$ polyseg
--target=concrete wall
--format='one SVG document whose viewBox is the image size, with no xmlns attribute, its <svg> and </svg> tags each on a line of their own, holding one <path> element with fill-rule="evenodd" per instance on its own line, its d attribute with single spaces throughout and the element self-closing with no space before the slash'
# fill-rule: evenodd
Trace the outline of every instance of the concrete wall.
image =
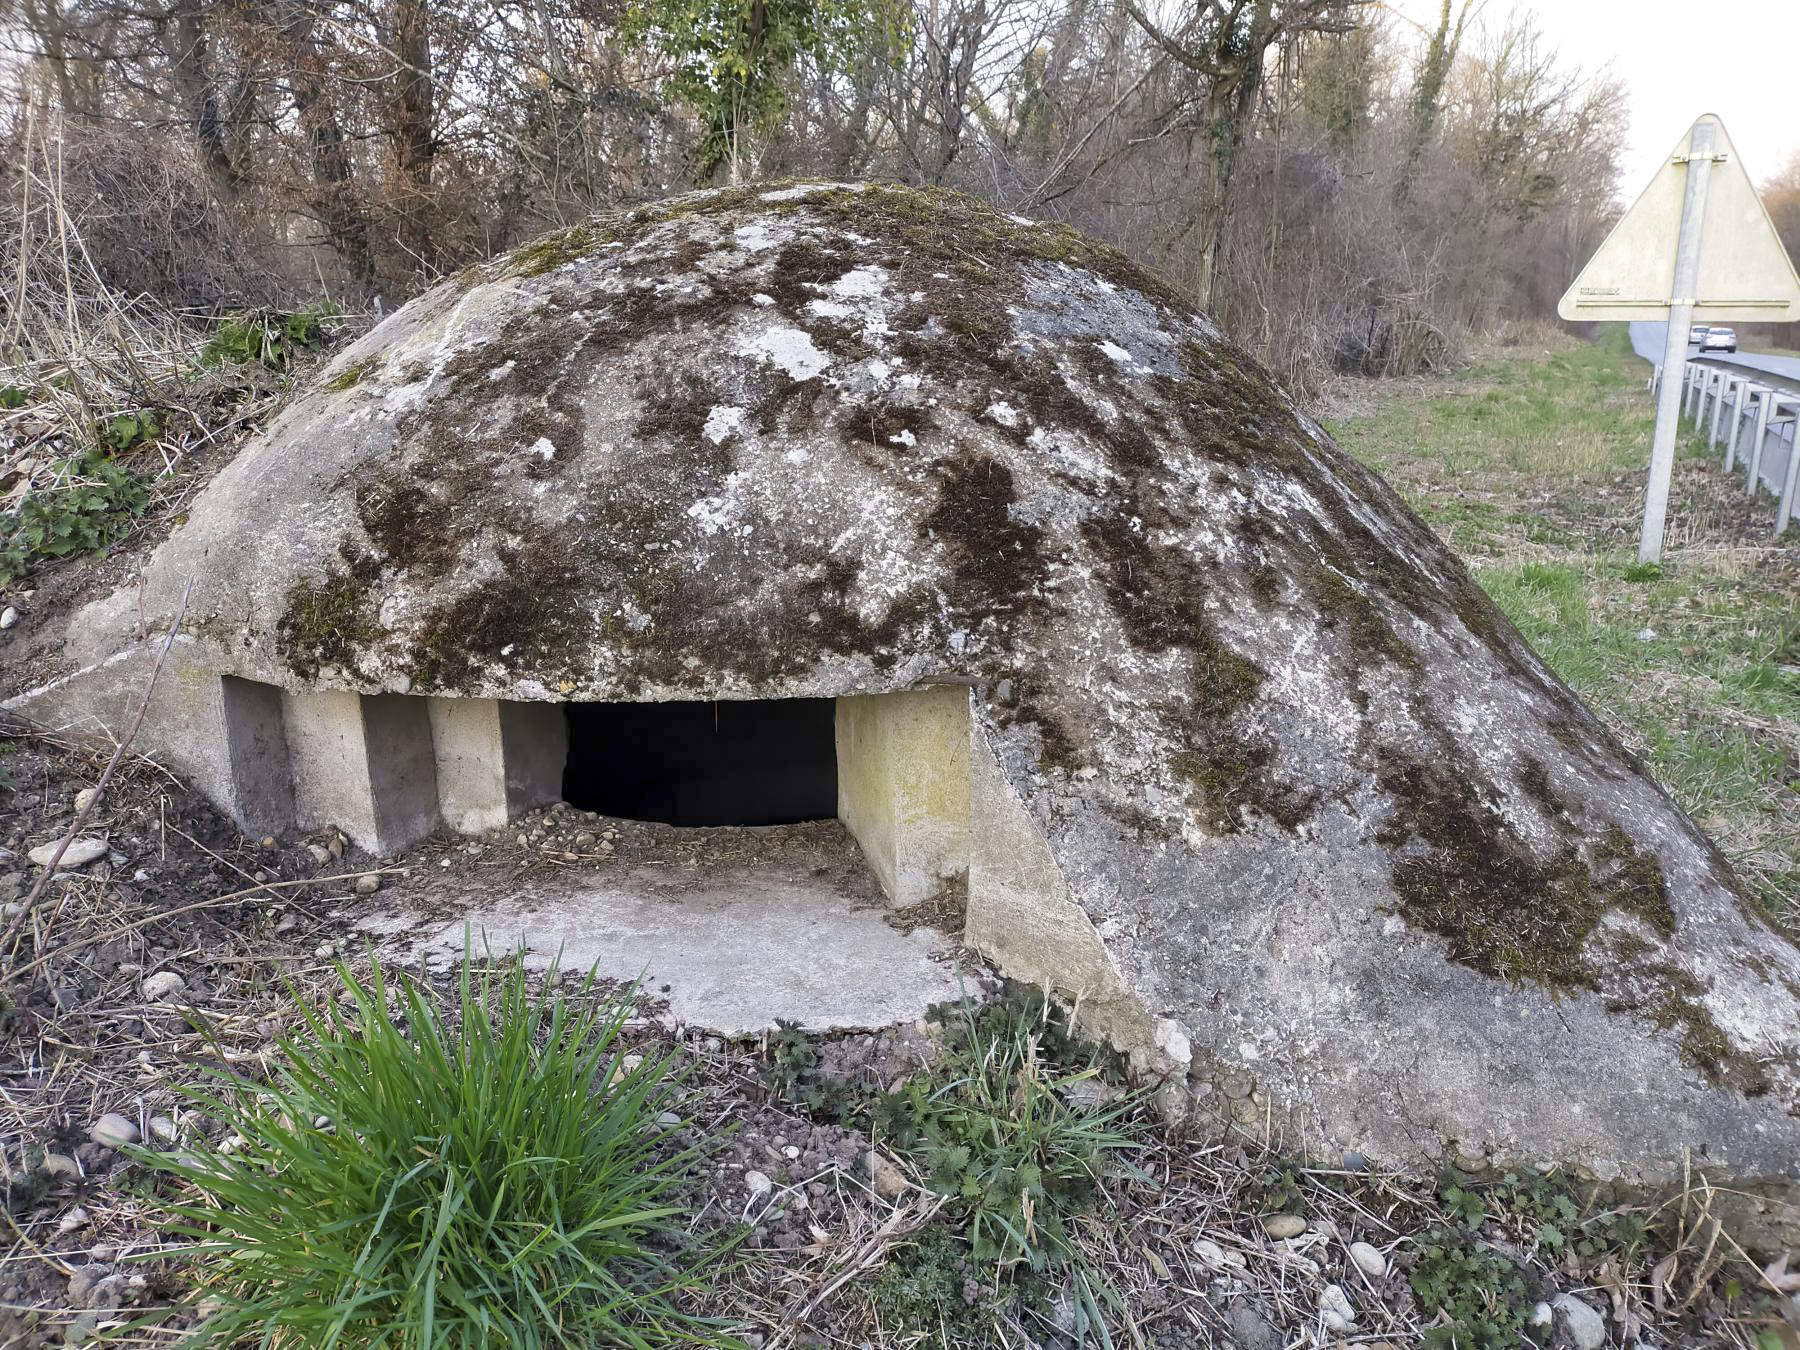
<svg viewBox="0 0 1800 1350">
<path fill-rule="evenodd" d="M 174 771 L 252 830 L 257 828 L 254 811 L 247 813 L 237 800 L 226 730 L 227 714 L 221 681 L 215 673 L 199 663 L 193 639 L 178 635 L 172 642 L 131 750 Z M 126 735 L 144 698 L 161 639 L 134 645 L 70 675 L 7 700 L 3 708 L 29 722 L 101 751 L 109 751 Z"/>
<path fill-rule="evenodd" d="M 1085 911 L 1076 903 L 1039 827 L 1008 785 L 976 722 L 969 727 L 970 838 L 968 902 L 964 942 L 1012 978 L 1054 990 L 1076 1007 L 1078 1025 L 1088 1035 L 1106 1040 L 1144 1067 L 1161 1071 L 1183 1057 L 1160 1045 L 1155 1020 L 1128 987 Z"/>
<path fill-rule="evenodd" d="M 223 716 L 223 734 L 232 783 L 231 814 L 249 833 L 257 835 L 279 833 L 291 827 L 296 819 L 292 764 L 287 742 L 282 692 L 278 687 L 226 675 L 218 680 Z"/>
<path fill-rule="evenodd" d="M 838 780 L 838 815 L 858 842 L 890 901 L 901 908 L 926 901 L 968 870 L 970 845 L 969 788 L 969 690 L 961 686 L 941 686 L 918 691 L 837 699 L 835 713 Z"/>
<path fill-rule="evenodd" d="M 436 778 L 430 719 L 424 699 L 394 694 L 367 696 L 338 691 L 302 693 L 283 691 L 283 714 L 293 776 L 296 825 L 307 830 L 334 824 L 364 850 L 383 856 L 399 852 L 431 832 L 439 820 Z"/>
</svg>

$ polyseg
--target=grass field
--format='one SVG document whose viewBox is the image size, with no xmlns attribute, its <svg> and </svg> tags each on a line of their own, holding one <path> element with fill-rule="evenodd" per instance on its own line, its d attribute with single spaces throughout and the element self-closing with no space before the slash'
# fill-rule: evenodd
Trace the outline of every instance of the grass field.
<svg viewBox="0 0 1800 1350">
<path fill-rule="evenodd" d="M 1488 356 L 1455 377 L 1429 382 L 1362 383 L 1345 391 L 1332 430 L 1346 447 L 1383 474 L 1467 561 L 1482 584 L 1547 660 L 1649 763 L 1657 777 L 1728 854 L 1750 893 L 1791 931 L 1800 932 L 1800 532 L 1778 547 L 1770 537 L 1774 505 L 1765 495 L 1752 504 L 1690 433 L 1679 445 L 1663 568 L 1647 579 L 1633 565 L 1653 412 L 1644 384 L 1648 371 L 1618 327 L 1596 343 L 1573 342 Z"/>
</svg>

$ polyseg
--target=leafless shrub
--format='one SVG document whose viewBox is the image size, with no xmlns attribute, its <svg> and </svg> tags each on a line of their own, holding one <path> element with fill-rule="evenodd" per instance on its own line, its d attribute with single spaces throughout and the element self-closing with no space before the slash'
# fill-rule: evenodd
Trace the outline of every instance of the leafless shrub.
<svg viewBox="0 0 1800 1350">
<path fill-rule="evenodd" d="M 254 223 L 216 201 L 189 147 L 162 131 L 18 120 L 0 143 L 8 216 L 0 221 L 10 234 L 26 223 L 14 217 L 32 212 L 29 179 L 33 174 L 54 191 L 54 200 L 41 195 L 36 205 L 38 228 L 50 222 L 44 213 L 54 209 L 78 230 L 85 260 L 106 291 L 127 296 L 146 296 L 172 310 L 214 311 L 293 302 L 298 289 L 276 272 L 256 246 Z"/>
</svg>

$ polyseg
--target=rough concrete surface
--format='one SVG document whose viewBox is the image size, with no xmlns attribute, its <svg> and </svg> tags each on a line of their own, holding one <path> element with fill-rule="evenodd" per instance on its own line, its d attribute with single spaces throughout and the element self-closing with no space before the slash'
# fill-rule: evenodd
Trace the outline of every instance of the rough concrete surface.
<svg viewBox="0 0 1800 1350">
<path fill-rule="evenodd" d="M 1185 1064 L 1197 1097 L 1248 1076 L 1293 1142 L 1410 1162 L 1461 1149 L 1656 1181 L 1698 1168 L 1787 1186 L 1800 1169 L 1800 951 L 1747 909 L 1721 856 L 1525 644 L 1428 528 L 1181 298 L 1119 257 L 1060 227 L 1018 221 L 951 194 L 849 185 L 711 192 L 585 223 L 439 285 L 360 340 L 202 492 L 146 571 L 150 628 L 172 616 L 189 574 L 199 577 L 187 627 L 214 670 L 282 685 L 520 700 L 823 697 L 909 689 L 936 675 L 973 683 L 976 726 L 1130 995 Z M 70 650 L 98 662 L 135 642 L 136 594 L 124 591 L 76 619 Z"/>
<path fill-rule="evenodd" d="M 460 955 L 466 935 L 475 950 L 505 953 L 524 947 L 529 961 L 621 982 L 639 980 L 677 1022 L 730 1035 L 756 1035 L 786 1019 L 814 1031 L 880 1028 L 917 1021 L 934 1005 L 954 1001 L 965 992 L 952 941 L 928 927 L 903 932 L 886 923 L 881 905 L 855 904 L 828 883 L 796 868 L 722 867 L 701 877 L 654 867 L 625 868 L 604 878 L 573 878 L 565 885 L 543 882 L 435 919 L 402 909 L 368 918 L 364 926 L 407 950 L 447 960 Z"/>
</svg>

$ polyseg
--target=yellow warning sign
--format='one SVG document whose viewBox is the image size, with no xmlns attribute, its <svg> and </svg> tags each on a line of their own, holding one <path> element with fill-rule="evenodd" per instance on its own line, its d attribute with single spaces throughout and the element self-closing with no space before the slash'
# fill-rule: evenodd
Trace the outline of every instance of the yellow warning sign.
<svg viewBox="0 0 1800 1350">
<path fill-rule="evenodd" d="M 1694 323 L 1718 320 L 1778 322 L 1800 320 L 1800 280 L 1720 119 L 1708 113 L 1695 124 L 1711 124 L 1710 173 L 1703 200 L 1697 277 L 1691 297 L 1674 295 L 1677 249 L 1690 162 L 1687 134 L 1561 298 L 1557 313 L 1567 320 L 1664 320 L 1672 303 L 1692 302 Z"/>
</svg>

